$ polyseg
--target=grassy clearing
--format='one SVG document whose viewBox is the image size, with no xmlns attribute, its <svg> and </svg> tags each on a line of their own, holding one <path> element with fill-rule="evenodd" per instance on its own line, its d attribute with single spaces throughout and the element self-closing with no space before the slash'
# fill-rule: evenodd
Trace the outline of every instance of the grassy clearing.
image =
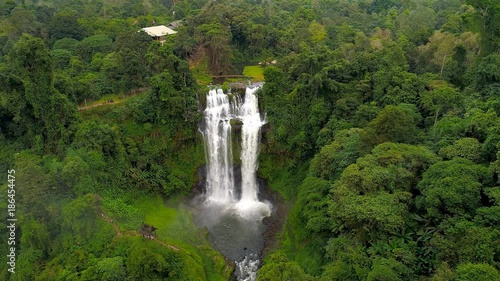
<svg viewBox="0 0 500 281">
<path fill-rule="evenodd" d="M 194 225 L 190 212 L 181 206 L 184 199 L 183 195 L 177 195 L 165 200 L 159 195 L 152 194 L 146 191 L 117 189 L 108 188 L 104 190 L 99 194 L 102 199 L 102 209 L 119 224 L 121 230 L 126 231 L 130 230 L 134 231 L 138 231 L 142 223 L 146 223 L 157 228 L 157 236 L 160 240 L 177 245 L 182 244 L 204 244 L 207 242 L 203 238 L 200 230 Z M 134 228 L 130 228 L 129 222 L 125 213 L 132 213 L 134 218 L 138 216 L 141 221 L 139 225 L 134 224 Z M 116 205 L 119 207 L 109 208 Z"/>
<path fill-rule="evenodd" d="M 137 199 L 133 204 L 145 215 L 145 223 L 153 226 L 157 228 L 156 234 L 159 239 L 175 246 L 181 249 L 180 251 L 186 258 L 203 265 L 207 280 L 228 280 L 230 269 L 226 267 L 226 263 L 222 255 L 211 248 L 202 231 L 195 226 L 193 222 L 191 213 L 182 206 L 182 197 L 171 198 L 166 203 L 159 197 L 145 196 Z"/>
<path fill-rule="evenodd" d="M 193 74 L 197 81 L 199 85 L 205 86 L 213 83 L 213 78 L 210 74 L 208 70 L 208 63 L 206 59 L 204 59 L 197 64 L 192 64 L 190 67 Z M 264 81 L 264 69 L 259 65 L 248 65 L 243 68 L 242 75 L 250 77 L 253 82 L 259 82 Z M 235 83 L 241 82 L 245 83 L 250 79 L 246 78 L 239 78 L 229 77 L 222 80 L 225 82 L 219 82 L 223 84 L 223 90 L 225 86 L 227 88 L 227 83 L 237 82 Z"/>
<path fill-rule="evenodd" d="M 190 220 L 189 215 L 185 210 L 165 206 L 162 199 L 158 197 L 147 196 L 140 198 L 133 203 L 145 216 L 144 220 L 146 224 L 152 225 L 158 229 L 157 234 L 160 239 L 169 240 L 175 240 L 181 242 L 186 242 L 190 243 L 199 241 L 197 233 L 197 230 Z M 168 202 L 172 204 L 174 202 Z"/>
<path fill-rule="evenodd" d="M 108 191 L 103 197 L 104 200 L 116 200 L 128 203 L 128 208 L 136 210 L 143 218 L 143 222 L 156 228 L 156 239 L 161 243 L 173 249 L 180 255 L 184 265 L 183 272 L 193 280 L 202 280 L 217 281 L 228 280 L 231 272 L 232 268 L 228 266 L 222 255 L 211 247 L 202 231 L 194 225 L 191 214 L 182 204 L 184 197 L 179 195 L 165 200 L 160 196 L 134 191 Z M 122 236 L 121 239 L 138 240 L 136 243 L 149 243 L 149 240 L 145 240 L 140 236 Z M 127 223 L 114 217 L 113 221 L 117 222 L 122 231 L 130 230 Z"/>
<path fill-rule="evenodd" d="M 264 81 L 264 73 L 263 75 L 264 69 L 259 65 L 253 65 L 251 66 L 245 66 L 243 70 L 243 75 L 250 77 L 257 81 Z"/>
</svg>

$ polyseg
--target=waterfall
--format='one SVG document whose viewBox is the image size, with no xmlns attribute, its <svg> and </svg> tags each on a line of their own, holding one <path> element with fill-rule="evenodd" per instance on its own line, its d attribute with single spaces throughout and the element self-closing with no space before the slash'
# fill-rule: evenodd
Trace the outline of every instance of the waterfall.
<svg viewBox="0 0 500 281">
<path fill-rule="evenodd" d="M 232 157 L 231 125 L 230 123 L 231 117 L 234 113 L 234 108 L 230 102 L 228 96 L 220 89 L 211 89 L 206 97 L 207 103 L 204 113 L 205 129 L 204 135 L 207 164 L 207 171 L 206 194 L 207 200 L 222 203 L 229 203 L 234 201 L 234 179 Z"/>
<path fill-rule="evenodd" d="M 243 104 L 236 95 L 232 100 L 220 89 L 211 89 L 207 95 L 207 104 L 204 113 L 204 129 L 203 133 L 205 141 L 207 166 L 206 198 L 208 202 L 227 204 L 239 201 L 237 205 L 245 209 L 251 205 L 258 202 L 258 188 L 256 180 L 257 161 L 259 149 L 260 129 L 265 122 L 261 117 L 258 105 L 258 99 L 255 93 L 261 87 L 257 86 L 250 86 L 246 88 Z M 236 198 L 232 158 L 231 120 L 238 120 L 242 122 L 241 164 L 241 198 Z"/>
<path fill-rule="evenodd" d="M 245 203 L 258 202 L 257 192 L 258 194 L 258 189 L 256 181 L 257 159 L 259 150 L 260 132 L 261 126 L 265 123 L 261 118 L 258 106 L 258 100 L 255 93 L 259 88 L 255 87 L 253 88 L 247 88 L 245 94 L 244 102 L 239 109 L 239 118 L 242 122 L 242 139 L 241 166 L 242 179 L 241 192 L 241 197 L 240 202 Z"/>
<path fill-rule="evenodd" d="M 258 188 L 256 172 L 258 165 L 258 159 L 260 136 L 260 130 L 265 121 L 261 116 L 258 105 L 258 98 L 255 94 L 260 87 L 255 85 L 247 87 L 242 102 L 239 96 L 229 96 L 220 89 L 212 89 L 207 93 L 202 132 L 204 138 L 207 163 L 207 172 L 203 218 L 208 228 L 220 241 L 217 246 L 226 256 L 230 256 L 236 263 L 236 273 L 238 281 L 255 281 L 260 262 L 258 254 L 262 248 L 262 234 L 265 228 L 261 220 L 271 214 L 271 204 L 267 202 L 260 202 L 258 198 Z M 241 122 L 241 177 L 240 196 L 237 195 L 233 170 L 232 126 L 231 128 L 231 120 L 237 120 Z"/>
</svg>

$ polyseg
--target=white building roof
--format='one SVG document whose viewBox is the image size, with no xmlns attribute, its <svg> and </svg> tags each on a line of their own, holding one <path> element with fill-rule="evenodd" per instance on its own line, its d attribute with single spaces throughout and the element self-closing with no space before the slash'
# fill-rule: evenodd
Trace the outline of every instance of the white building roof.
<svg viewBox="0 0 500 281">
<path fill-rule="evenodd" d="M 158 25 L 160 26 L 156 26 L 143 28 L 141 29 L 146 32 L 148 34 L 153 37 L 159 37 L 167 35 L 176 34 L 177 32 L 163 25 Z"/>
</svg>

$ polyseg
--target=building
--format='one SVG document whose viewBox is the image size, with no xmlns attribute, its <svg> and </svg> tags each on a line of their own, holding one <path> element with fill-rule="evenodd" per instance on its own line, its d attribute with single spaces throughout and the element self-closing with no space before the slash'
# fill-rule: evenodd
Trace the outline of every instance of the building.
<svg viewBox="0 0 500 281">
<path fill-rule="evenodd" d="M 153 39 L 162 43 L 165 41 L 166 36 L 174 34 L 178 33 L 177 32 L 163 25 L 158 25 L 160 26 L 156 26 L 143 28 L 141 29 L 153 38 Z"/>
</svg>

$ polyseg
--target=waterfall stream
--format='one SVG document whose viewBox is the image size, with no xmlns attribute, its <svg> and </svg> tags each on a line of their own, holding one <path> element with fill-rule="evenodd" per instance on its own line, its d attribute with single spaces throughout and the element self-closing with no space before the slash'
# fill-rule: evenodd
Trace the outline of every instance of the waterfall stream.
<svg viewBox="0 0 500 281">
<path fill-rule="evenodd" d="M 234 105 L 230 103 L 228 96 L 220 89 L 211 89 L 207 96 L 207 105 L 204 113 L 205 129 L 204 134 L 206 151 L 207 167 L 207 172 L 206 195 L 207 200 L 223 203 L 229 203 L 234 201 L 234 176 L 233 174 L 231 128 L 230 120 L 233 118 L 235 111 Z"/>
<path fill-rule="evenodd" d="M 202 132 L 204 137 L 207 163 L 206 168 L 206 181 L 203 205 L 203 210 L 199 212 L 198 220 L 200 224 L 207 227 L 215 245 L 224 255 L 237 263 L 235 272 L 238 280 L 243 281 L 255 281 L 259 262 L 259 254 L 263 246 L 262 235 L 266 227 L 262 224 L 262 219 L 271 215 L 271 204 L 267 202 L 261 202 L 258 197 L 259 189 L 256 173 L 258 166 L 258 158 L 261 128 L 266 122 L 259 111 L 257 92 L 259 85 L 247 86 L 243 99 L 236 95 L 225 94 L 221 89 L 212 89 L 207 93 Z M 232 122 L 241 122 L 241 138 L 240 169 L 236 171 L 233 162 Z M 241 175 L 241 180 L 235 180 L 235 174 Z"/>
<path fill-rule="evenodd" d="M 258 106 L 258 100 L 255 93 L 259 88 L 255 87 L 246 89 L 244 101 L 243 105 L 239 108 L 239 112 L 238 116 L 242 122 L 242 137 L 241 168 L 242 177 L 241 194 L 240 202 L 249 203 L 258 202 L 258 196 L 257 198 L 258 189 L 256 183 L 257 158 L 258 158 L 260 135 L 260 129 L 265 122 L 261 118 Z"/>
</svg>

